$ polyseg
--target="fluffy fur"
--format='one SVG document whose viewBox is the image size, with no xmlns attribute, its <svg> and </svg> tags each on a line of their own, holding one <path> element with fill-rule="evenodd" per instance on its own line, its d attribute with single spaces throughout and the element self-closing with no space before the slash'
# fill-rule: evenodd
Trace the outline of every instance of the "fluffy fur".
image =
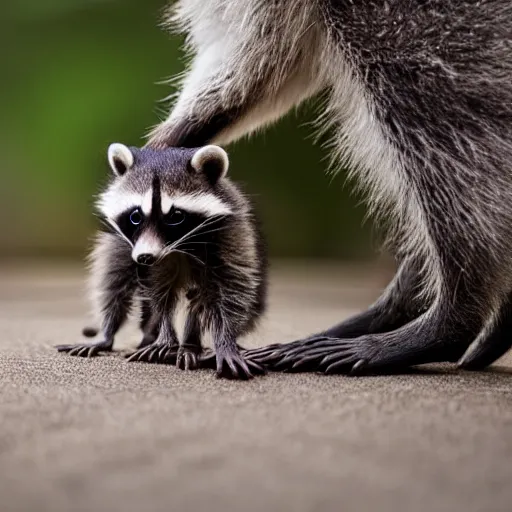
<svg viewBox="0 0 512 512">
<path fill-rule="evenodd" d="M 185 35 L 191 59 L 169 118 L 153 129 L 147 144 L 152 147 L 187 146 L 229 142 L 267 124 L 316 93 L 324 92 L 327 98 L 318 125 L 334 128 L 335 136 L 331 145 L 335 162 L 349 165 L 360 186 L 367 190 L 371 212 L 392 220 L 388 243 L 397 258 L 398 274 L 380 299 L 366 312 L 305 340 L 251 352 L 274 369 L 306 369 L 333 372 L 356 372 L 382 370 L 428 362 L 458 360 L 474 340 L 472 348 L 459 362 L 466 368 L 480 368 L 492 362 L 511 346 L 512 336 L 507 336 L 512 284 L 512 172 L 512 4 L 507 0 L 300 0 L 181 0 L 170 9 L 167 22 Z"/>
<path fill-rule="evenodd" d="M 225 151 L 215 146 L 199 149 L 178 149 L 158 150 L 130 148 L 117 144 L 109 153 L 109 161 L 115 177 L 98 199 L 97 208 L 108 229 L 98 235 L 91 257 L 90 282 L 92 303 L 101 322 L 102 340 L 92 344 L 58 346 L 59 351 L 90 357 L 112 349 L 115 335 L 131 311 L 134 298 L 138 296 L 142 304 L 142 329 L 146 335 L 137 350 L 128 357 L 130 361 L 176 363 L 179 368 L 190 369 L 214 364 L 220 377 L 247 379 L 263 371 L 261 366 L 244 358 L 237 343 L 238 338 L 253 329 L 264 310 L 266 301 L 266 254 L 262 236 L 248 199 L 226 176 L 228 161 Z M 209 332 L 213 338 L 215 357 L 202 357 L 202 336 Z M 180 310 L 185 310 L 186 321 L 181 343 L 176 333 L 175 320 Z"/>
</svg>

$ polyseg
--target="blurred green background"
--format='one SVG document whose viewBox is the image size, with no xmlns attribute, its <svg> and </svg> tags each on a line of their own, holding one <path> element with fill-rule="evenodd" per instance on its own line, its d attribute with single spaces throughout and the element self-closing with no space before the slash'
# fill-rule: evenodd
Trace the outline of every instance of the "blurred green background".
<svg viewBox="0 0 512 512">
<path fill-rule="evenodd" d="M 144 133 L 162 117 L 166 105 L 159 101 L 172 91 L 169 86 L 158 83 L 184 69 L 179 40 L 158 27 L 166 0 L 18 0 L 5 7 L 0 35 L 3 50 L 0 55 L 1 83 L 0 147 L 2 151 L 0 197 L 4 210 L 5 228 L 0 230 L 0 254 L 4 257 L 82 257 L 96 225 L 91 206 L 94 195 L 107 175 L 106 150 L 109 143 L 117 141 L 132 145 L 142 145 Z M 264 223 L 272 256 L 283 258 L 332 258 L 348 260 L 364 260 L 374 254 L 370 222 L 363 224 L 366 209 L 344 184 L 346 172 L 342 171 L 334 178 L 327 174 L 327 152 L 312 142 L 313 130 L 307 124 L 314 119 L 311 108 L 303 108 L 299 114 L 292 114 L 262 134 L 229 147 L 232 161 L 231 174 L 254 198 Z"/>
</svg>

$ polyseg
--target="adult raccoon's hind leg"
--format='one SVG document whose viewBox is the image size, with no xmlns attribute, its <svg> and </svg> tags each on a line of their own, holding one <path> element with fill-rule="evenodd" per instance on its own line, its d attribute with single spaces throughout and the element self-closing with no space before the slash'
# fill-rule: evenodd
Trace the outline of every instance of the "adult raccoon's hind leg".
<svg viewBox="0 0 512 512">
<path fill-rule="evenodd" d="M 410 322 L 394 330 L 351 338 L 320 339 L 290 354 L 285 354 L 278 360 L 273 358 L 269 367 L 275 370 L 310 370 L 331 373 L 351 373 L 396 371 L 414 365 L 445 361 L 457 361 L 481 331 L 495 307 L 496 301 L 505 296 L 510 284 L 507 280 L 508 270 L 504 270 L 510 251 L 512 219 L 499 219 L 497 211 L 488 208 L 486 198 L 495 188 L 492 177 L 485 181 L 486 173 L 481 169 L 471 170 L 480 177 L 479 189 L 474 187 L 469 179 L 467 184 L 460 180 L 463 173 L 450 172 L 455 162 L 452 158 L 449 162 L 435 161 L 440 168 L 423 168 L 417 163 L 409 183 L 418 190 L 429 190 L 430 194 L 415 194 L 414 189 L 409 192 L 415 202 L 411 206 L 410 221 L 417 234 L 416 240 L 427 254 L 429 295 L 433 298 L 428 310 Z M 435 185 L 429 182 L 433 173 L 436 177 Z M 457 194 L 449 192 L 457 190 Z"/>
<path fill-rule="evenodd" d="M 368 334 L 373 334 L 387 332 L 398 328 L 419 316 L 428 309 L 429 303 L 419 295 L 421 266 L 412 259 L 406 259 L 400 266 L 394 278 L 376 302 L 366 310 L 359 314 L 355 315 L 328 329 L 300 340 L 284 344 L 276 344 L 261 348 L 246 351 L 247 355 L 256 361 L 272 365 L 273 362 L 282 361 L 287 358 L 293 358 L 296 353 L 300 353 L 305 347 L 312 346 L 328 338 L 338 338 L 349 339 Z"/>
<path fill-rule="evenodd" d="M 458 362 L 458 366 L 467 370 L 482 370 L 493 363 L 507 352 L 512 346 L 512 294 L 509 294 L 506 301 L 502 306 L 497 316 L 489 326 L 483 330 L 474 342 L 470 346 Z"/>
<path fill-rule="evenodd" d="M 430 159 L 412 159 L 404 170 L 408 175 L 404 184 L 404 217 L 411 230 L 410 239 L 425 256 L 428 294 L 433 298 L 428 310 L 412 321 L 394 330 L 351 338 L 320 339 L 289 354 L 285 352 L 279 359 L 271 358 L 270 370 L 311 370 L 332 373 L 350 373 L 395 371 L 414 365 L 445 361 L 457 361 L 481 331 L 499 301 L 510 288 L 509 271 L 506 267 L 512 240 L 512 211 L 488 208 L 489 198 L 496 194 L 496 180 L 504 178 L 493 160 L 494 153 L 481 151 L 477 154 L 483 162 L 460 153 L 460 139 L 446 149 L 449 142 L 440 129 L 440 150 L 429 155 Z M 419 151 L 424 149 L 418 141 L 411 140 L 410 144 Z M 501 191 L 504 197 L 512 192 L 505 183 Z M 473 184 L 478 176 L 478 187 Z M 448 113 L 440 119 L 450 118 Z M 435 138 L 428 142 L 434 146 Z M 448 153 L 446 159 L 442 149 Z"/>
<path fill-rule="evenodd" d="M 185 76 L 180 93 L 168 119 L 158 125 L 150 134 L 148 145 L 157 148 L 170 146 L 197 147 L 211 142 L 225 144 L 255 130 L 262 125 L 276 120 L 293 107 L 319 90 L 323 85 L 318 68 L 321 52 L 317 5 L 309 0 L 288 1 L 286 21 L 283 21 L 283 8 L 279 2 L 208 2 L 201 0 L 189 0 L 177 3 L 174 19 L 185 29 L 190 49 L 194 55 L 191 66 Z"/>
<path fill-rule="evenodd" d="M 446 266 L 440 290 L 428 310 L 413 320 L 396 329 L 385 332 L 364 335 L 354 338 L 319 338 L 312 343 L 289 351 L 275 352 L 266 364 L 271 370 L 286 371 L 319 371 L 329 373 L 354 373 L 383 372 L 401 370 L 414 365 L 436 362 L 457 361 L 481 330 L 488 316 L 491 306 L 493 276 L 486 274 L 481 278 L 483 272 L 477 261 L 470 262 L 466 260 L 464 269 Z M 472 260 L 481 259 L 483 249 L 481 247 Z M 463 246 L 457 244 L 452 238 L 448 247 Z"/>
</svg>

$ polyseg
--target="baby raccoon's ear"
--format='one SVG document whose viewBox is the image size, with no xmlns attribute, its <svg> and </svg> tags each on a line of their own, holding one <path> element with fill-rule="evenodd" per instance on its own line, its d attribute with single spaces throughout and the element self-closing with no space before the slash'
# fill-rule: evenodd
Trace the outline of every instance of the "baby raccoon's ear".
<svg viewBox="0 0 512 512">
<path fill-rule="evenodd" d="M 109 164 L 112 170 L 117 176 L 121 176 L 125 174 L 133 165 L 134 161 L 134 156 L 130 149 L 126 146 L 122 144 L 118 143 L 114 143 L 109 146 L 108 151 L 108 158 Z"/>
<path fill-rule="evenodd" d="M 229 165 L 229 161 L 227 153 L 220 147 L 215 145 L 209 145 L 199 149 L 193 156 L 190 163 L 194 170 L 204 173 L 212 185 L 216 183 L 220 178 L 224 177 L 227 173 Z"/>
</svg>

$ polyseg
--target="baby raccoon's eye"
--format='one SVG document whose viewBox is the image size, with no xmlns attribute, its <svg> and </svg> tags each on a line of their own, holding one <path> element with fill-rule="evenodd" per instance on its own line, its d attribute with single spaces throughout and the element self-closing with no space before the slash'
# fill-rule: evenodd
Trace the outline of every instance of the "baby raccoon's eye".
<svg viewBox="0 0 512 512">
<path fill-rule="evenodd" d="M 130 215 L 130 222 L 135 226 L 139 225 L 142 221 L 143 219 L 142 215 L 139 209 L 135 209 Z"/>
<path fill-rule="evenodd" d="M 181 224 L 185 219 L 185 214 L 183 211 L 176 209 L 172 208 L 170 212 L 164 217 L 164 223 L 169 226 L 175 226 Z"/>
</svg>

